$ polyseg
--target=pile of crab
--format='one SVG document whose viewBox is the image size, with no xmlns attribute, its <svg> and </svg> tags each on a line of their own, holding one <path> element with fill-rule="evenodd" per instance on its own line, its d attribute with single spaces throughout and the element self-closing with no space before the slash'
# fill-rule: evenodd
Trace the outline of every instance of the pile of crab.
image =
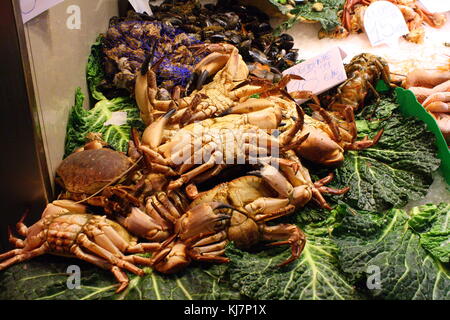
<svg viewBox="0 0 450 320">
<path fill-rule="evenodd" d="M 301 229 L 294 224 L 274 224 L 274 219 L 293 214 L 301 214 L 301 208 L 312 201 L 322 208 L 331 209 L 323 194 L 344 194 L 348 188 L 338 190 L 326 186 L 334 178 L 332 173 L 318 181 L 313 181 L 302 161 L 306 160 L 332 169 L 343 162 L 345 150 L 358 150 L 373 146 L 381 137 L 382 131 L 372 139 L 357 140 L 354 112 L 363 105 L 366 97 L 379 79 L 389 82 L 389 68 L 381 58 L 367 54 L 356 56 L 346 68 L 349 79 L 321 102 L 326 101 L 326 107 L 322 107 L 320 100 L 309 92 L 286 92 L 287 82 L 301 80 L 300 76 L 288 75 L 276 84 L 264 79 L 252 77 L 237 48 L 228 44 L 214 44 L 203 47 L 208 54 L 195 68 L 195 75 L 189 84 L 190 90 L 175 86 L 170 100 L 158 100 L 158 90 L 155 73 L 158 63 L 149 57 L 136 77 L 135 98 L 147 127 L 142 134 L 133 128 L 128 155 L 112 150 L 96 133 L 89 135 L 87 144 L 66 158 L 57 169 L 57 180 L 64 189 L 57 200 L 47 206 L 40 220 L 28 229 L 21 219 L 16 230 L 25 240 L 18 239 L 10 230 L 10 241 L 17 248 L 0 256 L 0 270 L 45 253 L 76 257 L 112 272 L 119 283 L 118 293 L 125 289 L 129 281 L 125 270 L 141 276 L 145 273 L 139 266 L 149 266 L 160 273 L 175 273 L 187 267 L 193 260 L 223 263 L 228 261 L 224 253 L 229 242 L 244 250 L 264 240 L 271 245 L 290 245 L 292 255 L 282 265 L 289 264 L 300 256 L 307 240 Z M 297 99 L 309 99 L 310 115 L 305 114 Z"/>
</svg>

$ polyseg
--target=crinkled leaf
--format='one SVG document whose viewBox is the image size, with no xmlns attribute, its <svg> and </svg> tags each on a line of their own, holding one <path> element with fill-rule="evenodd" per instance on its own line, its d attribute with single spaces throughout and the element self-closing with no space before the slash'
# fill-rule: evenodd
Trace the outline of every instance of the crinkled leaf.
<svg viewBox="0 0 450 320">
<path fill-rule="evenodd" d="M 359 116 L 359 120 L 366 121 L 366 127 L 369 131 L 369 135 L 373 137 L 379 129 L 384 128 L 384 133 L 377 146 L 361 151 L 350 151 L 346 153 L 344 164 L 336 172 L 336 186 L 340 187 L 349 186 L 351 190 L 341 199 L 354 208 L 365 210 L 382 211 L 395 207 L 403 207 L 408 201 L 419 199 L 425 195 L 433 180 L 432 173 L 440 166 L 440 160 L 437 158 L 434 135 L 426 129 L 425 124 L 418 120 L 404 117 L 397 111 L 393 111 L 393 104 L 388 98 L 387 103 L 382 103 L 370 114 L 370 118 L 366 119 L 367 113 Z"/>
<path fill-rule="evenodd" d="M 102 61 L 103 61 L 102 45 L 101 42 L 103 37 L 100 35 L 97 39 L 95 43 L 91 47 L 91 53 L 88 59 L 87 67 L 86 72 L 86 76 L 88 87 L 93 98 L 97 100 L 101 100 L 106 99 L 103 93 L 99 90 L 98 86 L 103 82 L 105 78 L 105 74 Z"/>
<path fill-rule="evenodd" d="M 434 216 L 434 219 L 425 220 L 430 222 L 431 227 L 428 231 L 424 232 L 420 235 L 420 244 L 432 255 L 441 262 L 445 264 L 450 264 L 450 204 L 442 204 L 438 206 L 432 206 L 435 210 L 435 214 L 428 214 L 428 216 Z M 431 208 L 426 208 L 426 211 L 431 211 Z"/>
<path fill-rule="evenodd" d="M 157 274 L 146 268 L 147 275 L 143 277 L 130 276 L 130 283 L 127 289 L 119 294 L 114 294 L 117 287 L 116 281 L 112 274 L 108 272 L 78 260 L 49 256 L 45 256 L 37 259 L 13 266 L 0 274 L 0 299 L 42 300 L 55 299 L 70 300 L 74 299 L 89 300 L 95 299 L 164 300 L 239 299 L 238 291 L 229 290 L 228 283 L 223 280 L 223 276 L 226 266 L 221 265 L 193 266 L 178 275 L 168 276 Z M 67 284 L 75 284 L 66 272 L 69 265 L 78 265 L 81 270 L 81 278 L 80 289 L 69 289 Z"/>
<path fill-rule="evenodd" d="M 343 218 L 342 222 L 333 232 L 334 239 L 339 249 L 339 262 L 341 267 L 351 281 L 362 291 L 375 298 L 390 299 L 450 299 L 450 276 L 444 265 L 435 260 L 421 245 L 421 235 L 410 228 L 409 223 L 410 216 L 404 210 L 394 209 L 390 210 L 383 214 L 364 212 L 356 212 L 341 207 L 340 209 L 348 214 Z"/>
<path fill-rule="evenodd" d="M 120 97 L 109 100 L 101 100 L 90 110 L 84 109 L 83 104 L 84 96 L 78 87 L 76 94 L 75 104 L 70 113 L 67 129 L 65 152 L 66 156 L 73 152 L 75 149 L 84 145 L 86 135 L 91 132 L 98 132 L 102 134 L 103 139 L 117 150 L 123 152 L 127 151 L 131 127 L 142 128 L 143 124 L 141 120 L 139 111 L 135 103 L 131 98 L 125 97 Z M 110 120 L 114 112 L 126 112 L 127 118 L 125 124 L 121 125 L 113 124 L 105 125 L 108 120 Z"/>
<path fill-rule="evenodd" d="M 313 300 L 325 299 L 329 300 L 354 299 L 360 298 L 353 286 L 349 284 L 347 280 L 340 270 L 337 257 L 337 248 L 333 241 L 328 236 L 331 230 L 334 217 L 325 221 L 309 225 L 304 229 L 307 236 L 307 243 L 300 258 L 288 265 L 281 268 L 277 266 L 287 259 L 291 253 L 290 249 L 269 250 L 265 249 L 259 253 L 250 253 L 242 251 L 232 246 L 227 251 L 227 256 L 231 259 L 229 271 L 234 288 L 239 289 L 242 294 L 252 299 L 278 299 Z"/>
<path fill-rule="evenodd" d="M 328 31 L 332 30 L 340 24 L 340 19 L 338 13 L 343 7 L 345 0 L 324 0 L 320 1 L 323 5 L 323 11 L 315 11 L 313 8 L 315 2 L 309 1 L 299 4 L 294 9 L 289 5 L 285 5 L 276 0 L 268 0 L 273 4 L 284 14 L 290 13 L 293 16 L 279 26 L 276 31 L 280 33 L 289 29 L 297 22 L 301 20 L 308 20 L 320 22 L 323 28 Z"/>
</svg>

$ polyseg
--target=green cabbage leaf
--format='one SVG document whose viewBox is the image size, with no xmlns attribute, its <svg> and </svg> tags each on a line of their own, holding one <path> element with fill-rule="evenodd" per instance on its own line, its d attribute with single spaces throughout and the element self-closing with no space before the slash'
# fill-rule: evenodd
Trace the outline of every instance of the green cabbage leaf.
<svg viewBox="0 0 450 320">
<path fill-rule="evenodd" d="M 105 99 L 97 102 L 92 109 L 87 110 L 83 107 L 84 95 L 78 87 L 75 97 L 75 104 L 70 112 L 67 128 L 65 147 L 65 156 L 69 155 L 77 148 L 83 146 L 86 141 L 86 135 L 91 132 L 97 132 L 102 134 L 102 138 L 114 148 L 119 151 L 123 152 L 127 151 L 131 128 L 134 127 L 142 129 L 144 125 L 140 117 L 140 113 L 134 101 L 128 97 L 120 97 L 109 100 Z M 108 122 L 113 117 L 114 113 L 119 114 L 123 118 L 122 122 L 109 124 Z"/>
</svg>

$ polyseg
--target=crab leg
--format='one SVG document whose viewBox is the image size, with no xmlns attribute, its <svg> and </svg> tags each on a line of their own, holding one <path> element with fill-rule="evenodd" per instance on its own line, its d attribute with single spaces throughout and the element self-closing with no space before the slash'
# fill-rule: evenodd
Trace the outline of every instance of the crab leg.
<svg viewBox="0 0 450 320">
<path fill-rule="evenodd" d="M 255 221 L 267 221 L 275 219 L 284 216 L 288 215 L 294 212 L 295 206 L 289 203 L 289 199 L 270 198 L 264 197 L 260 198 L 245 206 L 245 210 L 254 214 Z"/>
<path fill-rule="evenodd" d="M 225 111 L 221 116 L 229 114 L 243 114 L 258 111 L 269 108 L 275 108 L 276 104 L 275 103 L 271 101 L 266 99 L 261 99 L 251 98 L 246 101 L 241 103 L 239 103 Z"/>
<path fill-rule="evenodd" d="M 94 253 L 107 260 L 110 264 L 116 265 L 120 268 L 123 268 L 137 275 L 142 276 L 145 274 L 143 270 L 128 262 L 120 258 L 113 255 L 112 253 L 93 242 L 84 234 L 80 234 L 77 239 L 81 245 L 90 251 Z"/>
<path fill-rule="evenodd" d="M 344 110 L 344 114 L 347 122 L 350 126 L 350 129 L 349 129 L 351 137 L 352 137 L 351 143 L 354 143 L 357 137 L 357 130 L 356 123 L 355 119 L 354 112 L 353 108 L 351 106 L 347 106 Z"/>
<path fill-rule="evenodd" d="M 207 56 L 201 61 L 196 66 L 191 80 L 188 86 L 188 92 L 191 86 L 196 90 L 200 90 L 203 86 L 207 79 L 214 75 L 219 71 L 224 68 L 224 67 L 230 59 L 230 55 L 217 52 L 213 52 Z"/>
<path fill-rule="evenodd" d="M 310 107 L 315 111 L 317 111 L 324 120 L 330 129 L 332 133 L 333 137 L 336 142 L 338 142 L 342 141 L 342 137 L 341 137 L 339 129 L 337 125 L 333 120 L 331 116 L 329 115 L 327 111 L 320 107 L 320 105 L 313 104 L 309 104 Z"/>
<path fill-rule="evenodd" d="M 366 136 L 366 138 L 360 141 L 357 141 L 349 145 L 346 145 L 345 148 L 347 150 L 361 150 L 372 147 L 373 146 L 377 144 L 381 138 L 384 132 L 384 129 L 381 129 L 372 140 L 369 140 Z"/>
<path fill-rule="evenodd" d="M 187 243 L 190 245 L 199 247 L 209 245 L 215 243 L 220 242 L 227 239 L 227 234 L 225 231 L 221 231 L 220 233 L 214 234 L 210 236 L 205 237 L 200 240 L 196 239 L 198 238 L 190 239 L 190 243 Z M 195 244 L 191 244 L 194 242 L 195 242 Z"/>
<path fill-rule="evenodd" d="M 155 210 L 164 218 L 171 222 L 171 223 L 175 224 L 180 215 L 175 209 L 175 212 L 174 212 L 165 207 L 163 203 L 161 203 L 159 199 L 154 195 L 150 197 L 150 198 L 147 202 L 147 206 L 152 205 Z"/>
<path fill-rule="evenodd" d="M 48 251 L 48 246 L 45 242 L 44 244 L 40 246 L 40 247 L 30 251 L 23 249 L 18 249 L 12 250 L 2 255 L 0 255 L 0 260 L 13 256 L 13 257 L 7 260 L 0 263 L 0 270 L 3 270 L 14 264 L 22 262 L 44 254 Z"/>
<path fill-rule="evenodd" d="M 8 239 L 9 243 L 10 243 L 16 248 L 23 248 L 25 247 L 25 243 L 24 240 L 18 238 L 13 236 L 13 234 L 11 229 L 8 225 Z"/>
<path fill-rule="evenodd" d="M 295 122 L 294 126 L 285 132 L 279 137 L 280 143 L 282 146 L 287 147 L 291 142 L 297 133 L 302 131 L 304 126 L 305 114 L 302 108 L 296 103 L 296 108 L 298 116 L 298 117 Z M 295 144 L 300 144 L 304 141 L 306 140 L 308 136 L 306 136 L 306 138 L 302 140 L 302 142 L 296 141 Z"/>
<path fill-rule="evenodd" d="M 449 113 L 450 112 L 450 108 L 448 103 L 440 101 L 430 102 L 426 107 L 426 111 L 427 110 L 431 112 L 445 113 Z"/>
<path fill-rule="evenodd" d="M 196 176 L 206 171 L 211 168 L 216 164 L 217 164 L 218 160 L 223 159 L 223 154 L 219 151 L 215 151 L 207 162 L 186 173 L 181 176 L 178 180 L 170 182 L 168 189 L 173 190 L 177 189 L 189 181 Z"/>
<path fill-rule="evenodd" d="M 204 173 L 199 175 L 193 179 L 192 178 L 192 182 L 196 183 L 196 184 L 205 182 L 206 181 L 212 177 L 216 176 L 228 165 L 224 164 L 219 164 Z M 190 190 L 192 190 L 192 186 L 191 184 Z M 185 191 L 188 192 L 188 190 Z"/>
<path fill-rule="evenodd" d="M 142 253 L 155 251 L 160 249 L 160 243 L 140 243 L 135 245 L 131 245 L 127 242 L 109 225 L 101 226 L 101 229 L 105 234 L 121 252 L 132 253 Z"/>
<path fill-rule="evenodd" d="M 438 92 L 440 93 L 435 93 L 431 95 L 423 102 L 423 106 L 426 107 L 431 103 L 434 102 L 438 101 L 445 102 L 450 102 L 450 92 Z"/>
<path fill-rule="evenodd" d="M 146 145 L 153 149 L 157 148 L 161 143 L 163 135 L 164 130 L 169 120 L 176 110 L 172 108 L 172 110 L 168 112 L 161 118 L 154 122 L 149 126 L 147 127 L 142 136 L 142 144 Z"/>
<path fill-rule="evenodd" d="M 28 228 L 24 223 L 25 220 L 28 214 L 28 209 L 23 215 L 16 225 L 16 229 L 19 235 L 26 237 L 28 232 Z"/>
<path fill-rule="evenodd" d="M 119 287 L 116 291 L 116 293 L 119 293 L 125 289 L 129 285 L 129 280 L 126 274 L 118 267 L 111 264 L 105 260 L 101 258 L 95 256 L 84 252 L 79 246 L 73 246 L 72 253 L 78 258 L 93 264 L 103 269 L 111 271 L 119 283 Z"/>
<path fill-rule="evenodd" d="M 160 217 L 158 212 L 147 204 L 146 208 L 147 214 L 146 214 L 137 208 L 132 208 L 131 213 L 128 214 L 126 218 L 119 216 L 116 217 L 116 220 L 122 225 L 136 235 L 151 241 L 161 241 L 167 239 L 169 236 L 169 227 L 166 223 L 165 220 Z"/>
<path fill-rule="evenodd" d="M 306 237 L 304 233 L 297 226 L 288 224 L 282 224 L 274 226 L 269 226 L 263 225 L 262 229 L 263 235 L 263 239 L 270 241 L 277 240 L 281 240 L 281 241 L 268 244 L 269 246 L 290 245 L 291 247 L 291 257 L 279 265 L 280 267 L 288 264 L 299 258 L 304 248 L 306 241 Z"/>
</svg>

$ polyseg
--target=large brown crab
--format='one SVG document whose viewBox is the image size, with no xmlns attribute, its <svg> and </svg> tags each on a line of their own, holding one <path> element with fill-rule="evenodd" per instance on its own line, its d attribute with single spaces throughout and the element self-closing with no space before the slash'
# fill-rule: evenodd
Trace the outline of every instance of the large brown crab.
<svg viewBox="0 0 450 320">
<path fill-rule="evenodd" d="M 0 270 L 3 270 L 14 264 L 28 260 L 47 253 L 71 257 L 75 257 L 93 264 L 103 269 L 111 271 L 120 284 L 116 292 L 121 292 L 126 288 L 129 282 L 128 278 L 123 270 L 129 271 L 139 276 L 143 276 L 145 272 L 134 264 L 140 264 L 149 265 L 150 259 L 135 255 L 137 253 L 153 252 L 160 248 L 160 243 L 143 243 L 137 244 L 137 239 L 129 234 L 123 227 L 105 217 L 88 214 L 84 206 L 64 200 L 48 205 L 42 215 L 41 219 L 29 228 L 24 225 L 22 218 L 17 225 L 17 232 L 26 239 L 24 240 L 14 237 L 9 230 L 9 240 L 17 248 L 0 255 Z"/>
<path fill-rule="evenodd" d="M 218 121 L 214 119 L 208 119 L 198 123 L 186 126 L 165 142 L 163 130 L 171 114 L 170 113 L 156 121 L 145 130 L 141 142 L 136 142 L 138 147 L 146 157 L 150 167 L 157 165 L 165 167 L 167 172 L 172 171 L 181 176 L 169 184 L 168 189 L 175 190 L 194 179 L 204 180 L 216 175 L 227 166 L 233 164 L 262 164 L 275 163 L 280 166 L 298 167 L 297 163 L 283 157 L 283 152 L 291 147 L 291 142 L 296 132 L 302 128 L 303 119 L 299 118 L 291 128 L 277 138 L 257 126 L 247 124 L 240 126 L 230 121 Z M 305 138 L 296 139 L 296 143 L 300 144 Z"/>
<path fill-rule="evenodd" d="M 245 110 L 249 112 L 256 108 L 265 108 L 274 107 L 277 103 L 270 98 L 280 94 L 279 89 L 283 87 L 292 79 L 301 79 L 301 77 L 290 75 L 282 79 L 278 85 L 274 85 L 269 81 L 262 79 L 249 77 L 249 71 L 237 48 L 229 44 L 210 44 L 200 50 L 208 50 L 213 51 L 195 67 L 195 90 L 186 97 L 181 98 L 179 90 L 174 96 L 172 100 L 157 100 L 158 91 L 154 69 L 158 67 L 158 61 L 150 69 L 145 64 L 137 78 L 135 91 L 137 103 L 143 116 L 144 122 L 148 125 L 172 108 L 178 109 L 170 121 L 174 124 L 183 125 L 213 117 L 219 116 L 225 112 L 231 112 L 231 110 Z M 255 99 L 250 97 L 255 94 L 262 94 L 264 99 Z M 205 84 L 206 79 L 213 76 L 212 82 Z"/>
<path fill-rule="evenodd" d="M 237 247 L 246 249 L 261 241 L 272 241 L 271 246 L 289 244 L 292 249 L 292 255 L 279 266 L 286 265 L 299 257 L 305 244 L 306 238 L 302 231 L 295 225 L 285 224 L 268 226 L 266 222 L 288 214 L 292 213 L 295 207 L 289 204 L 289 200 L 276 198 L 277 194 L 267 182 L 262 178 L 254 176 L 244 176 L 230 182 L 222 184 L 211 190 L 199 194 L 191 204 L 190 209 L 180 218 L 175 227 L 174 236 L 163 243 L 160 251 L 156 252 L 152 258 L 153 269 L 163 273 L 175 273 L 189 265 L 192 260 L 222 263 L 230 261 L 224 255 L 226 246 L 231 240 Z"/>
</svg>

